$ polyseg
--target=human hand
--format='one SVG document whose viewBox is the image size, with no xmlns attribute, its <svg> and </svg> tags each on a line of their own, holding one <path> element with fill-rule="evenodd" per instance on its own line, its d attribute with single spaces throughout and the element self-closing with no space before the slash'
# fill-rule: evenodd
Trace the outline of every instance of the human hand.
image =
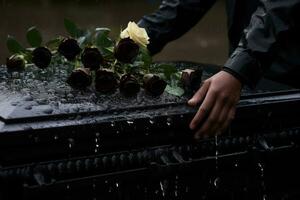
<svg viewBox="0 0 300 200">
<path fill-rule="evenodd" d="M 202 102 L 196 114 L 190 124 L 190 128 L 193 130 L 196 130 L 195 139 L 199 139 L 202 137 L 206 137 L 220 134 L 220 133 L 224 132 L 234 118 L 235 114 L 236 106 L 240 98 L 241 90 L 242 86 L 241 82 L 229 73 L 224 71 L 219 72 L 210 78 L 204 81 L 202 86 L 188 102 L 189 106 L 197 106 L 201 102 Z M 198 126 L 201 124 L 201 127 Z"/>
</svg>

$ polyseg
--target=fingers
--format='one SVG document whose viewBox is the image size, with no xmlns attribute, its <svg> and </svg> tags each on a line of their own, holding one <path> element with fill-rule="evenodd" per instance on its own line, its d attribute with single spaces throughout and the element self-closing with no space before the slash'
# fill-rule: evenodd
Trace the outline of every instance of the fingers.
<svg viewBox="0 0 300 200">
<path fill-rule="evenodd" d="M 202 86 L 194 95 L 188 102 L 189 105 L 192 106 L 197 106 L 199 103 L 200 102 L 204 99 L 207 92 L 209 88 L 210 84 L 210 82 L 206 81 L 208 82 L 204 82 L 204 84 Z"/>
<path fill-rule="evenodd" d="M 223 132 L 221 132 L 221 128 L 227 119 L 230 108 L 231 108 L 229 103 L 224 103 L 223 101 L 219 100 L 215 105 L 212 111 L 209 115 L 207 119 L 204 123 L 202 127 L 197 131 L 195 135 L 195 139 L 198 139 L 202 137 L 207 137 L 212 136 L 219 135 Z"/>
<path fill-rule="evenodd" d="M 224 122 L 220 129 L 221 132 L 224 132 L 229 126 L 232 121 L 235 117 L 235 115 L 236 109 L 235 104 L 230 110 L 227 118 Z"/>
<path fill-rule="evenodd" d="M 200 128 L 196 133 L 195 135 L 195 139 L 198 139 L 204 136 L 204 135 L 208 136 L 219 127 L 219 122 L 220 124 L 223 117 L 223 115 L 221 119 L 220 113 L 224 110 L 224 109 L 222 104 L 217 101 L 209 114 L 209 115 L 203 124 Z"/>
<path fill-rule="evenodd" d="M 190 129 L 198 129 L 195 135 L 195 138 L 206 137 L 214 135 L 219 134 L 227 128 L 234 117 L 235 111 L 235 107 L 239 99 L 242 85 L 237 79 L 230 74 L 222 71 L 205 81 L 203 85 L 191 99 L 188 103 L 192 106 L 196 106 L 202 101 L 203 101 L 201 105 L 193 119 L 190 124 Z"/>
<path fill-rule="evenodd" d="M 197 127 L 204 119 L 209 113 L 213 106 L 215 102 L 216 98 L 216 94 L 214 92 L 210 91 L 208 91 L 203 102 L 197 112 L 190 124 L 190 128 L 192 129 L 196 129 Z"/>
</svg>

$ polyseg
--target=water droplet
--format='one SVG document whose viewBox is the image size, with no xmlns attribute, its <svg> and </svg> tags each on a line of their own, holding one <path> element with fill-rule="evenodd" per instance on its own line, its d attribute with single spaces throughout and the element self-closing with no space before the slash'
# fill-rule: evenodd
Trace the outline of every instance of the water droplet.
<svg viewBox="0 0 300 200">
<path fill-rule="evenodd" d="M 30 95 L 25 95 L 27 96 L 23 97 L 23 100 L 26 101 L 33 101 L 33 97 Z"/>
<path fill-rule="evenodd" d="M 150 125 L 154 125 L 155 123 L 154 119 L 149 119 L 149 123 Z"/>
<path fill-rule="evenodd" d="M 54 135 L 54 140 L 58 140 L 59 138 L 59 136 L 58 135 Z"/>
<path fill-rule="evenodd" d="M 20 103 L 18 102 L 11 102 L 12 107 L 13 106 L 16 106 Z"/>
<path fill-rule="evenodd" d="M 46 105 L 47 103 L 47 99 L 37 99 L 37 101 L 36 102 L 40 105 Z"/>
<path fill-rule="evenodd" d="M 51 114 L 53 111 L 54 110 L 50 107 L 46 108 L 42 111 L 46 114 Z"/>
<path fill-rule="evenodd" d="M 115 127 L 115 122 L 112 121 L 110 125 L 112 128 Z"/>
<path fill-rule="evenodd" d="M 69 95 L 68 93 L 67 98 L 72 99 L 74 98 L 74 95 L 70 94 Z"/>
<path fill-rule="evenodd" d="M 134 121 L 127 121 L 127 124 L 130 126 L 134 125 Z"/>
<path fill-rule="evenodd" d="M 173 119 L 171 118 L 167 118 L 167 126 L 171 127 L 170 126 L 172 125 Z"/>
<path fill-rule="evenodd" d="M 213 184 L 215 188 L 219 188 L 220 184 L 221 181 L 219 180 L 221 180 L 220 177 L 218 177 L 214 179 Z"/>
<path fill-rule="evenodd" d="M 30 105 L 26 105 L 24 108 L 24 109 L 29 110 L 33 109 L 32 108 L 32 106 Z"/>
<path fill-rule="evenodd" d="M 100 146 L 99 141 L 100 143 L 100 139 L 99 136 L 100 138 L 100 133 L 97 132 L 95 135 L 95 147 L 94 152 L 97 153 L 99 152 L 99 148 Z"/>
<path fill-rule="evenodd" d="M 219 136 L 215 135 L 215 163 L 216 167 L 215 165 L 216 169 L 216 174 L 218 171 L 218 154 L 219 156 L 218 147 L 218 137 Z"/>
<path fill-rule="evenodd" d="M 70 150 L 74 147 L 75 143 L 75 140 L 72 138 L 68 138 L 68 147 Z"/>
</svg>

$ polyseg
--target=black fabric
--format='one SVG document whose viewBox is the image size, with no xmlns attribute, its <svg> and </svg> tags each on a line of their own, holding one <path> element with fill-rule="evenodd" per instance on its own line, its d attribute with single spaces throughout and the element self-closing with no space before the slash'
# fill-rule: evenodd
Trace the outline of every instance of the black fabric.
<svg viewBox="0 0 300 200">
<path fill-rule="evenodd" d="M 300 0 L 227 0 L 228 30 L 228 36 L 230 43 L 230 56 L 224 67 L 228 71 L 232 71 L 246 84 L 251 87 L 255 87 L 260 78 L 264 75 L 271 79 L 290 84 L 295 86 L 299 86 L 300 50 L 299 28 L 300 12 Z M 139 25 L 146 28 L 150 38 L 150 42 L 149 49 L 152 54 L 156 54 L 169 42 L 176 39 L 182 35 L 195 25 L 212 6 L 217 1 L 213 0 L 163 0 L 159 9 L 154 13 L 143 17 L 139 23 Z"/>
</svg>

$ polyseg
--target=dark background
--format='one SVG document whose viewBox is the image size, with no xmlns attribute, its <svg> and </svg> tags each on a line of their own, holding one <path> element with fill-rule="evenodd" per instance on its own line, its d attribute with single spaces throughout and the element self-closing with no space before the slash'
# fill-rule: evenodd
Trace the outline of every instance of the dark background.
<svg viewBox="0 0 300 200">
<path fill-rule="evenodd" d="M 5 42 L 8 34 L 12 35 L 26 47 L 25 34 L 27 29 L 35 24 L 42 33 L 45 41 L 57 35 L 66 34 L 63 25 L 63 19 L 68 18 L 75 22 L 82 28 L 107 27 L 111 28 L 113 36 L 119 34 L 121 28 L 126 28 L 128 21 L 132 20 L 137 22 L 144 14 L 152 12 L 159 6 L 160 0 L 2 0 L 0 7 L 0 63 L 5 63 L 5 58 L 10 55 L 7 50 Z M 227 38 L 225 10 L 225 4 L 223 0 L 220 0 L 198 24 L 191 31 L 175 42 L 170 43 L 159 55 L 155 56 L 155 60 L 184 60 L 213 63 L 222 65 L 226 59 L 227 55 Z"/>
</svg>

